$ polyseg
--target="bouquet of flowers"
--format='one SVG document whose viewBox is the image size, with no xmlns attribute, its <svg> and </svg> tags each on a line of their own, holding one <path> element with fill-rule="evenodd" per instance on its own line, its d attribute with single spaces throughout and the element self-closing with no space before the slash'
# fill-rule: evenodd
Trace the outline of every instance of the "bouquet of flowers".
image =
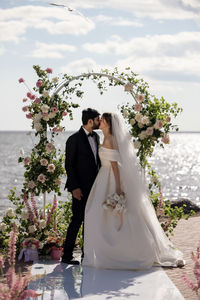
<svg viewBox="0 0 200 300">
<path fill-rule="evenodd" d="M 107 210 L 108 209 L 112 211 L 114 212 L 112 213 L 122 213 L 126 211 L 126 206 L 125 208 L 126 201 L 124 192 L 119 195 L 116 193 L 112 193 L 114 194 L 109 194 L 103 204 L 103 208 Z"/>
<path fill-rule="evenodd" d="M 59 232 L 52 231 L 52 232 L 46 239 L 45 244 L 48 245 L 49 250 L 51 250 L 53 248 L 57 248 L 61 250 L 63 245 L 64 239 L 65 238 L 58 233 Z"/>
<path fill-rule="evenodd" d="M 22 244 L 22 248 L 26 248 L 25 249 L 29 248 L 34 249 L 38 249 L 39 247 L 39 240 L 36 239 L 32 237 L 28 238 L 27 238 L 23 240 Z"/>
</svg>

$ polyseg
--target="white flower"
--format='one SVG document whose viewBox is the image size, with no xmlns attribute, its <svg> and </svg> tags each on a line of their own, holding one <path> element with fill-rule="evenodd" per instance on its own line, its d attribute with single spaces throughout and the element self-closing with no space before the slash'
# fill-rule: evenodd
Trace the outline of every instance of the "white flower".
<svg viewBox="0 0 200 300">
<path fill-rule="evenodd" d="M 21 216 L 21 217 L 23 220 L 27 220 L 29 217 L 29 213 L 26 211 L 22 211 Z"/>
<path fill-rule="evenodd" d="M 12 208 L 8 208 L 6 212 L 6 215 L 10 217 L 15 217 L 15 213 L 13 209 Z"/>
<path fill-rule="evenodd" d="M 4 232 L 5 230 L 6 232 L 7 225 L 6 224 L 2 222 L 0 225 L 0 231 Z"/>
<path fill-rule="evenodd" d="M 42 130 L 43 128 L 40 122 L 36 122 L 38 123 L 34 123 L 34 129 L 38 132 Z"/>
<path fill-rule="evenodd" d="M 137 94 L 137 100 L 140 104 L 141 103 L 145 100 L 145 96 L 143 94 L 139 94 L 138 96 Z"/>
<path fill-rule="evenodd" d="M 116 205 L 115 210 L 118 211 L 122 211 L 123 209 L 123 208 L 119 203 L 117 204 Z"/>
<path fill-rule="evenodd" d="M 145 126 L 140 122 L 138 122 L 138 126 L 139 128 L 143 128 Z"/>
<path fill-rule="evenodd" d="M 48 164 L 48 160 L 44 158 L 43 157 L 40 161 L 40 164 L 43 166 L 47 166 Z"/>
<path fill-rule="evenodd" d="M 36 124 L 37 123 L 41 120 L 42 116 L 41 112 L 40 112 L 36 114 L 35 114 L 33 118 L 33 120 Z"/>
<path fill-rule="evenodd" d="M 43 115 L 43 120 L 48 122 L 50 118 L 49 119 L 49 115 L 45 115 L 44 117 Z"/>
<path fill-rule="evenodd" d="M 52 80 L 53 83 L 57 83 L 59 80 L 59 78 L 57 77 L 53 77 Z"/>
<path fill-rule="evenodd" d="M 139 135 L 139 139 L 142 140 L 144 140 L 147 136 L 146 131 L 143 130 Z"/>
<path fill-rule="evenodd" d="M 123 111 L 123 115 L 124 117 L 128 117 L 129 113 L 128 110 L 124 109 Z"/>
<path fill-rule="evenodd" d="M 55 170 L 55 165 L 53 164 L 49 164 L 48 167 L 48 172 L 49 172 L 53 173 Z"/>
<path fill-rule="evenodd" d="M 120 196 L 116 193 L 113 195 L 113 199 L 116 201 L 119 201 L 120 200 Z"/>
<path fill-rule="evenodd" d="M 36 245 L 32 244 L 31 247 L 31 249 L 36 249 Z"/>
<path fill-rule="evenodd" d="M 48 116 L 51 120 L 53 118 L 57 115 L 55 113 L 51 112 L 50 112 Z"/>
<path fill-rule="evenodd" d="M 149 127 L 146 129 L 146 133 L 148 136 L 152 136 L 154 131 L 154 128 L 153 127 Z"/>
<path fill-rule="evenodd" d="M 139 141 L 135 141 L 134 144 L 135 149 L 139 149 L 141 145 L 141 142 Z"/>
<path fill-rule="evenodd" d="M 39 243 L 39 249 L 42 249 L 44 245 L 44 243 L 40 242 Z"/>
<path fill-rule="evenodd" d="M 34 181 L 32 181 L 28 182 L 28 186 L 27 184 L 28 188 L 33 189 L 36 185 Z"/>
<path fill-rule="evenodd" d="M 155 124 L 154 123 L 154 128 L 157 129 L 161 129 L 163 126 L 163 122 L 161 120 L 157 120 Z"/>
<path fill-rule="evenodd" d="M 61 185 L 62 182 L 60 178 L 57 178 L 55 181 L 56 185 Z"/>
<path fill-rule="evenodd" d="M 46 146 L 46 150 L 48 153 L 52 152 L 55 148 L 55 146 L 51 143 L 47 143 Z"/>
<path fill-rule="evenodd" d="M 45 99 L 46 98 L 49 96 L 49 92 L 48 91 L 44 89 L 42 95 Z"/>
<path fill-rule="evenodd" d="M 150 124 L 150 121 L 148 116 L 143 116 L 141 120 L 141 124 L 142 123 L 146 125 Z"/>
<path fill-rule="evenodd" d="M 128 92 L 132 91 L 133 89 L 133 85 L 129 82 L 124 85 L 124 90 Z"/>
<path fill-rule="evenodd" d="M 24 165 L 29 165 L 31 162 L 31 158 L 29 157 L 25 157 L 24 160 Z"/>
<path fill-rule="evenodd" d="M 46 227 L 46 222 L 43 218 L 42 220 L 39 220 L 39 228 L 42 229 Z"/>
<path fill-rule="evenodd" d="M 22 148 L 20 148 L 20 156 L 24 156 L 24 149 Z"/>
<path fill-rule="evenodd" d="M 136 123 L 134 118 L 130 119 L 129 123 L 131 124 L 129 125 L 134 125 Z"/>
<path fill-rule="evenodd" d="M 142 118 L 142 114 L 141 113 L 137 113 L 135 117 L 135 119 L 136 121 L 141 123 Z"/>
<path fill-rule="evenodd" d="M 41 173 L 38 177 L 37 180 L 41 182 L 42 183 L 44 183 L 46 180 L 46 176 L 45 175 Z"/>
<path fill-rule="evenodd" d="M 29 233 L 33 233 L 37 230 L 35 226 L 35 225 L 30 225 L 28 228 Z"/>
<path fill-rule="evenodd" d="M 41 111 L 44 113 L 48 113 L 49 109 L 49 106 L 45 104 L 44 103 L 41 107 Z"/>
</svg>

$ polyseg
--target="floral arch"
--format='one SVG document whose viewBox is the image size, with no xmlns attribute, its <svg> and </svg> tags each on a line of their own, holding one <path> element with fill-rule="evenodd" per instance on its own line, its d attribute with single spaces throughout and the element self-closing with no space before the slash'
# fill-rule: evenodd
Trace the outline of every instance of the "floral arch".
<svg viewBox="0 0 200 300">
<path fill-rule="evenodd" d="M 162 221 L 162 225 L 167 232 L 171 232 L 176 225 L 179 219 L 183 217 L 183 208 L 172 209 L 169 202 L 163 202 L 159 179 L 154 170 L 152 170 L 148 162 L 147 158 L 152 155 L 154 148 L 157 144 L 162 147 L 169 142 L 169 137 L 168 133 L 173 129 L 178 129 L 172 123 L 171 119 L 179 114 L 182 109 L 178 107 L 177 103 L 169 104 L 162 96 L 160 99 L 150 94 L 148 84 L 128 67 L 123 72 L 119 72 L 117 68 L 112 71 L 105 69 L 98 73 L 92 72 L 74 76 L 64 74 L 61 81 L 57 76 L 53 77 L 51 67 L 44 70 L 37 66 L 33 66 L 38 78 L 35 85 L 32 90 L 27 86 L 25 79 L 20 78 L 19 82 L 24 84 L 28 90 L 24 99 L 22 110 L 26 113 L 26 118 L 30 119 L 32 128 L 35 136 L 39 137 L 39 142 L 35 144 L 30 154 L 24 154 L 22 150 L 18 162 L 23 163 L 25 168 L 23 188 L 17 196 L 15 188 L 10 190 L 9 199 L 16 208 L 6 212 L 0 225 L 0 229 L 2 232 L 0 239 L 0 245 L 6 248 L 6 236 L 11 230 L 12 224 L 16 219 L 19 233 L 18 248 L 20 248 L 24 239 L 36 237 L 41 244 L 43 250 L 48 242 L 48 236 L 52 234 L 52 239 L 59 236 L 64 236 L 71 214 L 71 209 L 70 202 L 62 203 L 58 202 L 55 195 L 52 204 L 46 204 L 46 197 L 47 193 L 53 192 L 59 196 L 61 195 L 60 187 L 62 175 L 66 175 L 63 167 L 64 157 L 60 150 L 55 148 L 54 137 L 66 129 L 61 125 L 61 121 L 66 117 L 73 119 L 73 109 L 77 108 L 79 104 L 73 102 L 72 97 L 82 98 L 84 94 L 82 88 L 82 84 L 85 79 L 90 79 L 95 83 L 100 93 L 103 94 L 109 86 L 122 86 L 127 94 L 128 92 L 133 98 L 134 102 L 125 104 L 118 108 L 127 122 L 133 137 L 133 141 L 141 165 L 144 169 L 148 167 L 148 173 L 151 178 L 149 185 L 151 197 L 159 218 L 165 217 Z M 35 196 L 44 195 L 43 211 L 38 209 Z"/>
</svg>

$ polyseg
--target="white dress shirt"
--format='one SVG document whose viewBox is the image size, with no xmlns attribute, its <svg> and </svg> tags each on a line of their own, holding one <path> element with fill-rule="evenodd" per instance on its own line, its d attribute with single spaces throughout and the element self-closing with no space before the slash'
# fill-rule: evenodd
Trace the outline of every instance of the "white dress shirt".
<svg viewBox="0 0 200 300">
<path fill-rule="evenodd" d="M 95 136 L 91 137 L 93 136 L 89 136 L 88 139 L 90 145 L 95 158 L 96 164 L 97 162 L 97 147 L 95 139 Z M 85 132 L 87 136 L 90 132 L 88 132 L 83 126 L 83 128 Z"/>
</svg>

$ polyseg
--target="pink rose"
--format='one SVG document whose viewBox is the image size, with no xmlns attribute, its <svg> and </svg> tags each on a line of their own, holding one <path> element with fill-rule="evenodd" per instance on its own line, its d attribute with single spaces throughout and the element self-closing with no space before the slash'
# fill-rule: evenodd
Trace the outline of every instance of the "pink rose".
<svg viewBox="0 0 200 300">
<path fill-rule="evenodd" d="M 28 110 L 28 106 L 24 106 L 23 108 L 22 106 L 22 111 L 25 112 L 29 111 Z"/>
<path fill-rule="evenodd" d="M 166 117 L 166 121 L 168 124 L 171 120 L 171 117 L 169 116 Z"/>
<path fill-rule="evenodd" d="M 40 103 L 41 101 L 41 99 L 39 98 L 37 98 L 33 101 L 36 103 Z"/>
<path fill-rule="evenodd" d="M 133 85 L 129 82 L 124 85 L 124 90 L 128 92 L 132 91 L 133 89 Z"/>
<path fill-rule="evenodd" d="M 153 135 L 153 132 L 154 128 L 152 127 L 148 127 L 146 130 L 146 134 L 149 136 Z"/>
<path fill-rule="evenodd" d="M 57 113 L 58 112 L 58 108 L 56 107 L 52 107 L 51 109 L 53 113 Z"/>
<path fill-rule="evenodd" d="M 62 182 L 60 178 L 57 178 L 55 181 L 56 185 L 61 185 Z"/>
<path fill-rule="evenodd" d="M 46 147 L 46 151 L 50 153 L 51 152 L 55 149 L 55 146 L 51 143 L 47 143 Z"/>
<path fill-rule="evenodd" d="M 31 162 L 31 158 L 29 157 L 25 157 L 24 160 L 24 165 L 29 165 Z"/>
<path fill-rule="evenodd" d="M 34 181 L 30 181 L 28 184 L 28 188 L 33 189 L 36 185 Z"/>
<path fill-rule="evenodd" d="M 31 99 L 32 94 L 29 92 L 27 93 L 27 97 Z"/>
<path fill-rule="evenodd" d="M 161 120 L 157 120 L 155 124 L 154 123 L 154 128 L 157 129 L 161 129 L 163 126 L 163 122 Z"/>
<path fill-rule="evenodd" d="M 169 135 L 165 134 L 162 138 L 163 139 L 161 139 L 164 144 L 169 144 L 170 140 Z"/>
<path fill-rule="evenodd" d="M 17 81 L 19 81 L 19 83 L 25 82 L 26 81 L 22 78 L 21 78 Z"/>
<path fill-rule="evenodd" d="M 38 177 L 37 180 L 42 183 L 44 183 L 46 180 L 46 176 L 45 175 L 41 173 Z"/>
<path fill-rule="evenodd" d="M 53 164 L 49 164 L 48 167 L 48 172 L 54 172 L 55 170 L 55 165 Z"/>
<path fill-rule="evenodd" d="M 64 111 L 63 113 L 62 111 L 62 116 L 66 116 L 67 114 L 68 113 Z"/>
<path fill-rule="evenodd" d="M 143 94 L 139 94 L 137 97 L 137 101 L 140 103 L 141 103 L 145 100 L 145 96 Z"/>
<path fill-rule="evenodd" d="M 40 80 L 39 79 L 36 83 L 37 88 L 38 87 L 41 87 L 43 84 L 44 83 Z"/>
<path fill-rule="evenodd" d="M 52 130 L 54 133 L 58 131 L 56 127 L 55 126 Z"/>
<path fill-rule="evenodd" d="M 32 114 L 30 113 L 28 114 L 26 114 L 26 118 L 28 119 L 32 119 Z"/>
<path fill-rule="evenodd" d="M 54 71 L 50 68 L 47 68 L 45 71 L 48 73 L 52 73 Z"/>
<path fill-rule="evenodd" d="M 141 111 L 142 107 L 142 105 L 138 103 L 137 102 L 134 106 L 134 110 L 137 111 Z"/>
<path fill-rule="evenodd" d="M 48 164 L 48 160 L 43 158 L 43 159 L 40 160 L 40 164 L 43 166 L 47 166 Z"/>
<path fill-rule="evenodd" d="M 37 97 L 36 96 L 32 94 L 30 99 L 33 100 Z"/>
<path fill-rule="evenodd" d="M 26 102 L 28 99 L 27 98 L 23 98 L 23 102 Z"/>
</svg>

